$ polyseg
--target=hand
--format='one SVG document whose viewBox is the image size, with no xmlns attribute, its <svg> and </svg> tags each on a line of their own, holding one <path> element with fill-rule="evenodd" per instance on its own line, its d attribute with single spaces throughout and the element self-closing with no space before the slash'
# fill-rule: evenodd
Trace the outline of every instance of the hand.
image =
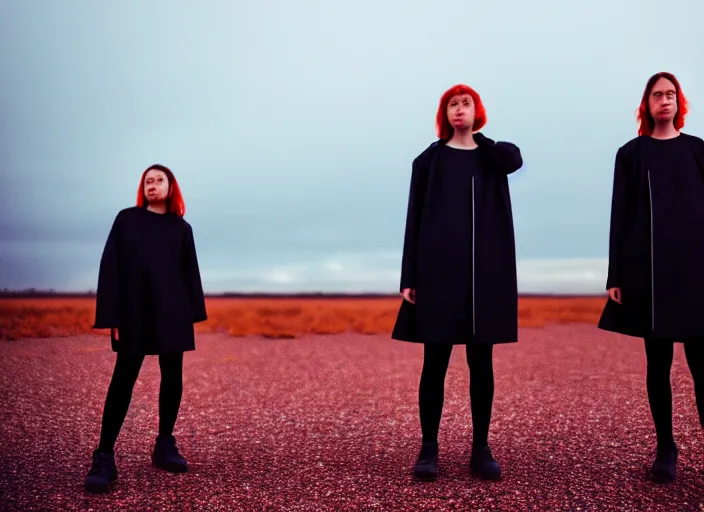
<svg viewBox="0 0 704 512">
<path fill-rule="evenodd" d="M 404 300 L 405 300 L 413 304 L 415 304 L 415 290 L 410 288 L 406 288 L 402 290 L 401 294 Z"/>
<path fill-rule="evenodd" d="M 621 293 L 621 289 L 617 287 L 613 287 L 608 290 L 609 296 L 612 300 L 620 304 L 622 304 Z"/>
<path fill-rule="evenodd" d="M 114 337 L 115 341 L 119 341 L 119 333 L 118 328 L 112 328 L 112 336 Z"/>
</svg>

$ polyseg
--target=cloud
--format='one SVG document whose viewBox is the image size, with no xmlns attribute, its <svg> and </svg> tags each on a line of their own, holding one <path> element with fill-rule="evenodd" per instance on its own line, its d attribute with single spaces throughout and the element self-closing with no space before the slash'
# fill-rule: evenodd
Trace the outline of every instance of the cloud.
<svg viewBox="0 0 704 512">
<path fill-rule="evenodd" d="M 368 253 L 335 253 L 323 258 L 284 265 L 259 265 L 246 268 L 213 268 L 200 270 L 204 288 L 213 292 L 232 291 L 299 292 L 394 293 L 398 287 L 400 256 L 395 252 L 370 252 Z"/>
<path fill-rule="evenodd" d="M 311 253 L 299 253 L 297 257 L 288 254 L 264 253 L 233 263 L 219 253 L 212 258 L 200 258 L 201 277 L 205 291 L 209 293 L 234 292 L 331 292 L 354 293 L 397 293 L 399 284 L 401 260 L 400 251 L 371 251 L 349 252 L 337 251 L 316 257 Z M 84 291 L 96 288 L 102 243 L 54 242 L 15 242 L 2 244 L 4 249 L 0 255 L 0 288 L 51 288 L 68 291 Z M 604 294 L 608 263 L 607 258 L 564 258 L 542 259 L 519 259 L 517 266 L 519 292 L 524 293 L 551 293 Z"/>
<path fill-rule="evenodd" d="M 202 270 L 202 277 L 205 288 L 212 292 L 233 291 L 296 292 L 395 293 L 398 289 L 400 274 L 400 255 L 395 252 L 372 252 L 351 254 L 335 254 L 324 258 L 287 265 L 260 265 L 247 268 L 211 268 Z M 519 292 L 524 293 L 553 293 L 598 294 L 604 293 L 608 263 L 607 259 L 591 258 L 561 258 L 557 259 L 537 259 L 519 260 L 517 267 Z"/>
<path fill-rule="evenodd" d="M 523 293 L 559 293 L 598 294 L 605 293 L 605 286 L 608 269 L 608 258 L 548 258 L 540 259 L 520 260 L 517 266 L 519 291 Z"/>
</svg>

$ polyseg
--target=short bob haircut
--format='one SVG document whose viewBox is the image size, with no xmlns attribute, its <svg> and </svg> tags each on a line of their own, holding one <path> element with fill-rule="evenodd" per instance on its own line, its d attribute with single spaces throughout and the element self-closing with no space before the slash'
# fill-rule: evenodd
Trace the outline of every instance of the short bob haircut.
<svg viewBox="0 0 704 512">
<path fill-rule="evenodd" d="M 680 84 L 676 77 L 672 74 L 668 72 L 659 72 L 650 77 L 645 87 L 643 94 L 641 103 L 637 111 L 636 115 L 639 126 L 638 135 L 651 135 L 653 131 L 655 123 L 653 118 L 649 109 L 649 96 L 655 84 L 660 78 L 664 78 L 673 83 L 676 93 L 677 110 L 673 122 L 675 129 L 679 130 L 684 127 L 685 122 L 685 118 L 688 112 L 688 102 L 682 91 Z"/>
<path fill-rule="evenodd" d="M 144 192 L 144 187 L 146 175 L 150 170 L 158 170 L 164 172 L 167 177 L 170 189 L 166 200 L 167 212 L 183 217 L 185 214 L 185 203 L 177 181 L 171 170 L 165 166 L 158 164 L 154 164 L 147 168 L 142 174 L 137 195 L 137 206 L 145 209 L 149 202 Z"/>
<path fill-rule="evenodd" d="M 443 140 L 447 140 L 451 138 L 454 131 L 447 117 L 447 108 L 450 100 L 453 96 L 461 94 L 469 94 L 474 102 L 475 112 L 475 117 L 472 129 L 473 133 L 479 130 L 486 124 L 487 118 L 485 108 L 479 95 L 475 90 L 468 86 L 463 84 L 458 84 L 445 91 L 440 100 L 436 116 L 436 127 L 438 138 Z"/>
</svg>

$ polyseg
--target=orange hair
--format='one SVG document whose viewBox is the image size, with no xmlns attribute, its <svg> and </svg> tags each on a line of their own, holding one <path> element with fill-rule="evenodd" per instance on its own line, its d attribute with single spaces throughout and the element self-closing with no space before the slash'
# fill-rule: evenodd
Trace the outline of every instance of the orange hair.
<svg viewBox="0 0 704 512">
<path fill-rule="evenodd" d="M 185 205 L 181 191 L 177 181 L 171 170 L 163 165 L 155 164 L 146 169 L 142 174 L 137 195 L 137 207 L 147 207 L 148 201 L 144 192 L 144 186 L 146 174 L 153 169 L 161 171 L 166 174 L 170 189 L 166 202 L 167 208 L 167 212 L 183 217 L 185 213 Z"/>
<path fill-rule="evenodd" d="M 458 84 L 445 91 L 440 100 L 436 116 L 436 127 L 438 138 L 443 139 L 450 139 L 454 130 L 451 125 L 447 116 L 447 107 L 451 98 L 456 95 L 461 94 L 469 94 L 472 98 L 475 108 L 475 116 L 472 131 L 478 131 L 485 125 L 487 120 L 485 108 L 478 93 L 469 86 L 462 84 Z"/>
<path fill-rule="evenodd" d="M 653 131 L 655 122 L 650 112 L 648 99 L 654 85 L 660 78 L 664 78 L 670 81 L 674 84 L 676 92 L 677 111 L 674 118 L 673 122 L 675 129 L 679 130 L 684 127 L 685 121 L 685 117 L 688 112 L 688 102 L 682 91 L 680 84 L 676 77 L 672 74 L 668 72 L 659 72 L 650 77 L 644 90 L 641 103 L 637 111 L 636 116 L 639 126 L 638 135 L 651 135 Z"/>
</svg>

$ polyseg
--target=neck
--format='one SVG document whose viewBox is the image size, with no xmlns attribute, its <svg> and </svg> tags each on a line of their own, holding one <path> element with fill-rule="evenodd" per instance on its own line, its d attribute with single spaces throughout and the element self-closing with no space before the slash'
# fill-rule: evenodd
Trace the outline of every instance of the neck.
<svg viewBox="0 0 704 512">
<path fill-rule="evenodd" d="M 153 202 L 148 204 L 147 209 L 148 210 L 152 212 L 161 214 L 165 214 L 167 210 L 165 202 Z"/>
<path fill-rule="evenodd" d="M 671 122 L 664 124 L 655 124 L 651 137 L 658 139 L 668 139 L 672 138 L 677 137 L 680 133 L 674 126 Z"/>
<path fill-rule="evenodd" d="M 453 147 L 471 148 L 472 149 L 477 147 L 477 144 L 474 139 L 471 129 L 467 129 L 461 130 L 455 129 L 453 135 L 447 144 Z"/>
</svg>

